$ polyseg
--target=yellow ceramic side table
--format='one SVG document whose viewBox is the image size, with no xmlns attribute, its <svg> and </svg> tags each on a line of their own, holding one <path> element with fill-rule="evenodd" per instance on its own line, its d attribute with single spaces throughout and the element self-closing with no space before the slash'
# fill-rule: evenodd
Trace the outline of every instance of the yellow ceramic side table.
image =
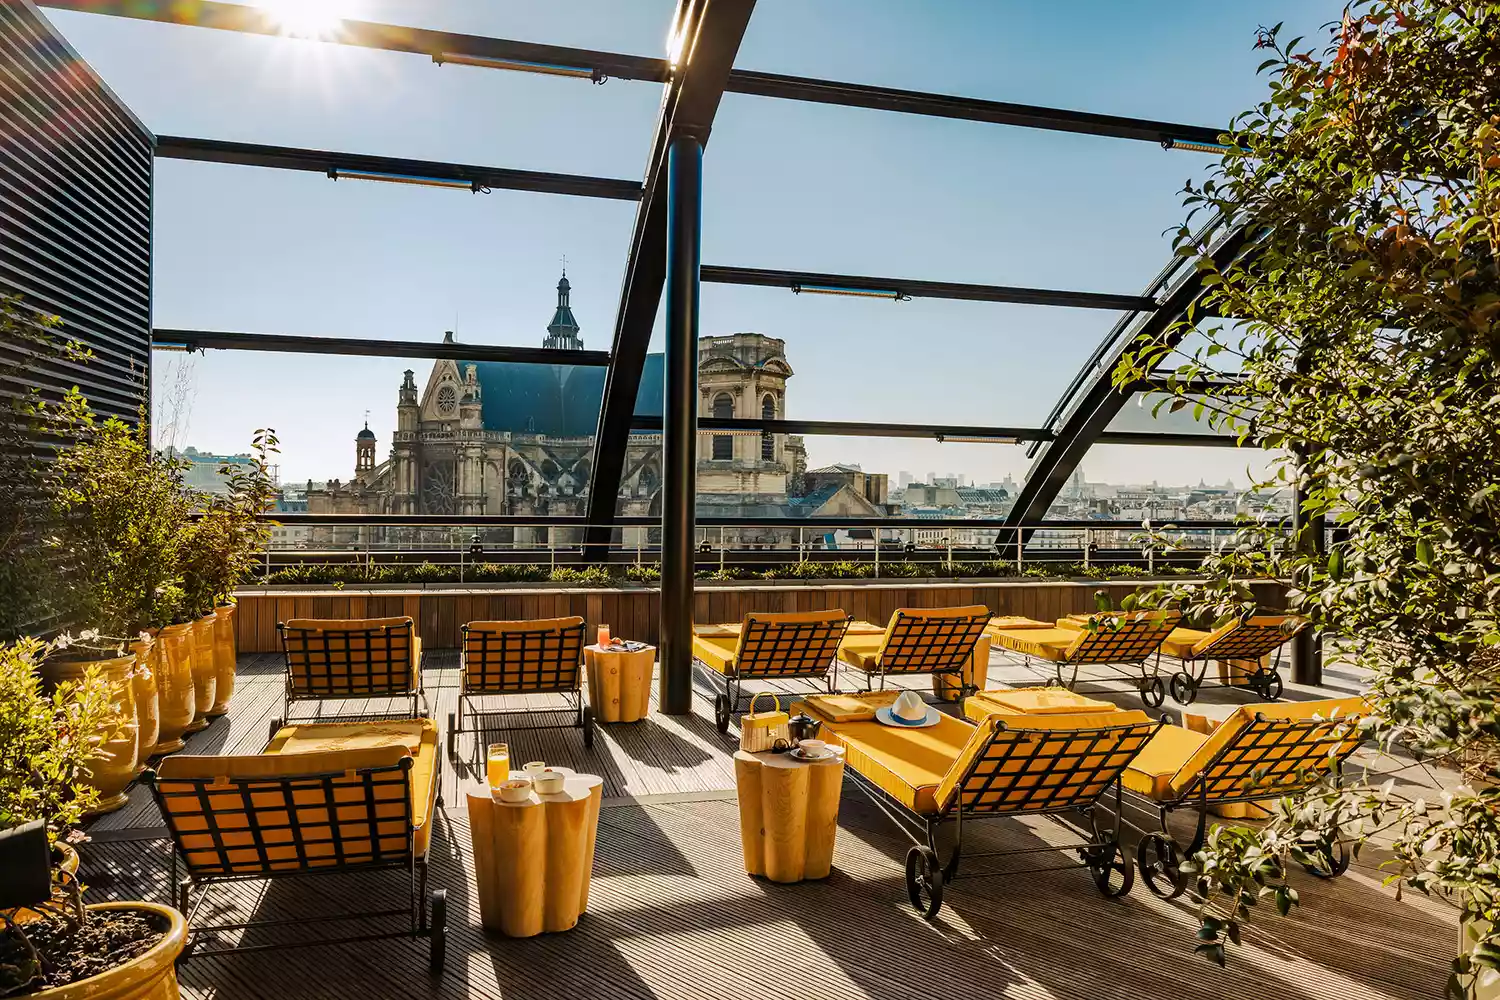
<svg viewBox="0 0 1500 1000">
<path fill-rule="evenodd" d="M 782 884 L 827 877 L 831 870 L 844 765 L 842 755 L 818 762 L 802 762 L 786 754 L 765 753 L 753 754 L 741 750 L 734 755 L 744 858 L 747 872 Z"/>
<path fill-rule="evenodd" d="M 469 819 L 482 926 L 510 937 L 530 937 L 545 932 L 567 931 L 576 925 L 580 915 L 586 911 L 602 789 L 601 777 L 576 773 L 567 777 L 563 792 L 541 795 L 533 792 L 520 803 L 498 801 L 486 791 L 468 794 Z"/>
<path fill-rule="evenodd" d="M 648 645 L 637 651 L 607 650 L 597 645 L 588 645 L 584 650 L 589 696 L 595 719 L 601 723 L 638 722 L 648 714 L 652 675 L 656 659 L 656 648 Z"/>
</svg>

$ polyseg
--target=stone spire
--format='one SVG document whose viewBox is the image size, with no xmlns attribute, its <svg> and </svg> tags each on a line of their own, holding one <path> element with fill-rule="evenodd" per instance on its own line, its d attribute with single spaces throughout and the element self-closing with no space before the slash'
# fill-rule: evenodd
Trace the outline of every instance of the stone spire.
<svg viewBox="0 0 1500 1000">
<path fill-rule="evenodd" d="M 580 328 L 571 310 L 569 303 L 570 285 L 564 268 L 562 276 L 557 286 L 558 300 L 554 315 L 548 327 L 548 335 L 544 340 L 543 347 L 549 349 L 583 350 L 583 343 L 579 334 Z"/>
</svg>

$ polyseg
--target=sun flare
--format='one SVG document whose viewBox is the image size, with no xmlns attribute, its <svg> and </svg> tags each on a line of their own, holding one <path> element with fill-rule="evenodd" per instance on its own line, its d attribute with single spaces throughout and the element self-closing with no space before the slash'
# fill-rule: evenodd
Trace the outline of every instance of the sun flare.
<svg viewBox="0 0 1500 1000">
<path fill-rule="evenodd" d="M 265 10 L 273 18 L 282 34 L 293 37 L 316 39 L 332 39 L 336 34 L 342 20 L 353 13 L 351 0 L 257 0 L 256 5 Z"/>
</svg>

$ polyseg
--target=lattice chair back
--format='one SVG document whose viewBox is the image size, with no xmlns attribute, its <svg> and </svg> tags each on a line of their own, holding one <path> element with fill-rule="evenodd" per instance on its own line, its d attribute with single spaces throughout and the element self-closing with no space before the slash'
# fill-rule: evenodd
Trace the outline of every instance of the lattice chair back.
<svg viewBox="0 0 1500 1000">
<path fill-rule="evenodd" d="M 402 746 L 341 751 L 216 757 L 170 756 L 147 776 L 169 831 L 191 875 L 206 878 L 257 877 L 324 869 L 384 868 L 408 865 L 413 859 L 414 837 L 410 787 L 411 758 Z"/>
<path fill-rule="evenodd" d="M 1193 658 L 1237 659 L 1256 660 L 1275 651 L 1306 627 L 1308 621 L 1296 616 L 1256 616 L 1240 621 L 1234 621 L 1215 631 L 1194 646 Z"/>
<path fill-rule="evenodd" d="M 993 615 L 984 605 L 953 608 L 896 610 L 888 626 L 876 662 L 878 671 L 885 675 L 960 672 L 969 661 L 976 645 Z"/>
<path fill-rule="evenodd" d="M 329 620 L 293 619 L 278 625 L 287 667 L 288 693 L 293 698 L 404 696 L 419 690 L 418 664 L 420 646 L 410 616 L 359 620 Z"/>
<path fill-rule="evenodd" d="M 1156 652 L 1180 621 L 1178 612 L 1147 611 L 1112 615 L 1106 614 L 1090 618 L 1091 629 L 1083 629 L 1066 652 L 1067 661 L 1071 663 L 1129 663 L 1143 661 Z"/>
<path fill-rule="evenodd" d="M 1162 725 L 1139 711 L 1008 718 L 990 716 L 981 722 L 937 788 L 936 797 L 940 812 L 945 814 L 961 801 L 964 815 L 974 815 L 1058 811 L 1090 805 L 1111 786 Z"/>
<path fill-rule="evenodd" d="M 735 674 L 746 677 L 806 677 L 827 671 L 833 664 L 851 619 L 844 611 L 837 610 L 784 613 L 751 613 L 744 619 L 735 658 Z"/>
<path fill-rule="evenodd" d="M 1350 698 L 1312 702 L 1242 706 L 1216 729 L 1207 742 L 1173 775 L 1172 788 L 1178 799 L 1189 801 L 1228 802 L 1269 798 L 1295 793 L 1334 773 L 1363 740 L 1359 721 L 1365 709 L 1361 698 Z"/>
<path fill-rule="evenodd" d="M 574 692 L 580 689 L 585 629 L 583 617 L 570 617 L 523 621 L 483 621 L 466 623 L 462 629 L 463 636 L 461 674 L 463 694 L 497 694 Z"/>
</svg>

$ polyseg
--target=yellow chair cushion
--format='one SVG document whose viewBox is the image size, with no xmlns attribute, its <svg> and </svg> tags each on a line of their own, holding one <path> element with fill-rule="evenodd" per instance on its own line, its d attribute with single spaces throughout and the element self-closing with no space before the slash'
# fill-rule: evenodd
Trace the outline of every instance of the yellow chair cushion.
<svg viewBox="0 0 1500 1000">
<path fill-rule="evenodd" d="M 1044 628 L 1000 629 L 992 631 L 991 635 L 1006 649 L 1026 655 L 1057 662 L 1065 659 L 1068 650 L 1081 634 L 1075 629 Z"/>
<path fill-rule="evenodd" d="M 1172 799 L 1172 778 L 1210 737 L 1176 726 L 1167 725 L 1161 728 L 1121 775 L 1121 780 L 1125 788 L 1159 801 Z"/>
<path fill-rule="evenodd" d="M 846 663 L 868 673 L 876 671 L 880 653 L 885 641 L 885 634 L 877 635 L 860 634 L 862 635 L 846 636 L 839 649 L 839 658 Z"/>
<path fill-rule="evenodd" d="M 411 629 L 410 652 L 411 657 L 410 674 L 410 689 L 415 692 L 421 688 L 420 674 L 422 661 L 422 641 L 415 628 L 414 620 L 408 616 L 345 620 L 290 619 L 283 624 L 290 630 L 319 631 L 356 631 L 407 626 Z M 307 655 L 305 650 L 293 650 L 294 654 Z"/>
<path fill-rule="evenodd" d="M 1202 630 L 1179 627 L 1172 631 L 1162 645 L 1162 652 L 1170 656 L 1180 659 L 1188 659 L 1192 657 L 1195 647 L 1211 633 Z"/>
<path fill-rule="evenodd" d="M 434 811 L 439 782 L 439 747 L 438 728 L 435 720 L 421 718 L 409 720 L 388 720 L 346 724 L 301 724 L 285 726 L 278 731 L 262 752 L 263 756 L 294 761 L 304 760 L 309 755 L 352 753 L 371 748 L 399 748 L 414 759 L 410 777 L 411 803 L 415 840 L 415 853 L 419 856 L 426 854 L 431 832 L 430 819 Z"/>
<path fill-rule="evenodd" d="M 737 633 L 721 636 L 694 636 L 692 649 L 694 657 L 712 670 L 727 675 L 732 674 L 739 640 Z"/>
<path fill-rule="evenodd" d="M 976 722 L 991 714 L 1069 714 L 1111 712 L 1119 710 L 1112 702 L 1089 698 L 1061 687 L 1036 687 L 1017 689 L 982 691 L 970 696 L 965 703 L 965 714 Z"/>
<path fill-rule="evenodd" d="M 1052 623 L 1037 620 L 1022 616 L 997 616 L 991 620 L 988 629 L 992 631 L 999 629 L 1006 629 L 1053 628 Z"/>
<path fill-rule="evenodd" d="M 950 716 L 942 714 L 937 724 L 926 728 L 894 728 L 875 721 L 835 722 L 826 719 L 821 734 L 826 741 L 846 747 L 846 764 L 913 811 L 923 815 L 935 814 L 938 810 L 936 794 L 939 785 L 972 736 L 975 726 Z"/>
<path fill-rule="evenodd" d="M 474 621 L 466 623 L 466 628 L 470 630 L 502 633 L 507 632 L 530 632 L 553 631 L 576 627 L 584 624 L 584 620 L 580 615 L 547 619 L 494 621 Z"/>
<path fill-rule="evenodd" d="M 946 809 L 957 795 L 968 771 L 973 767 L 975 783 L 995 782 L 1002 787 L 965 788 L 964 808 L 985 811 L 1025 811 L 1094 800 L 1112 783 L 1114 770 L 1126 765 L 1145 746 L 1153 722 L 1144 712 L 1112 710 L 1108 712 L 1040 715 L 991 715 L 973 729 L 970 739 L 947 771 L 933 796 L 938 810 Z M 1105 741 L 1094 732 L 1076 737 L 1072 733 L 1124 726 L 1142 727 L 1133 735 L 1125 734 L 1115 741 Z M 996 730 L 1002 727 L 1031 734 L 1046 733 L 1040 740 L 1028 735 L 1022 742 L 994 741 Z"/>
<path fill-rule="evenodd" d="M 1258 715 L 1269 721 L 1281 720 L 1300 721 L 1314 718 L 1331 719 L 1336 716 L 1342 719 L 1363 714 L 1367 709 L 1363 697 L 1338 698 L 1303 702 L 1284 702 L 1242 705 L 1209 735 L 1195 753 L 1185 761 L 1171 779 L 1171 789 L 1174 794 L 1181 794 L 1224 747 L 1246 726 L 1255 721 Z"/>
</svg>

